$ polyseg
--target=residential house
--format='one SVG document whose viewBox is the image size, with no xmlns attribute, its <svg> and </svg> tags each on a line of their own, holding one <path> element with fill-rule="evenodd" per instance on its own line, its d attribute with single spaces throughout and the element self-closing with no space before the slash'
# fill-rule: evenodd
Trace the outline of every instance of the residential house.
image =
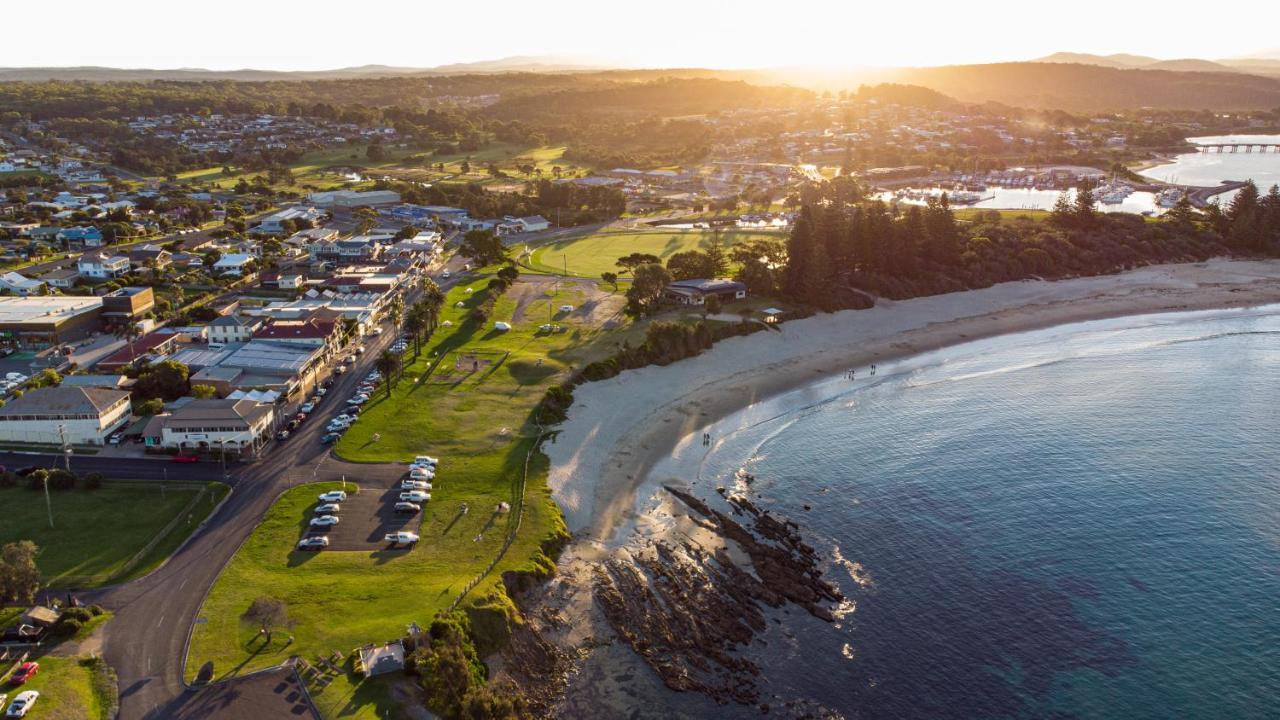
<svg viewBox="0 0 1280 720">
<path fill-rule="evenodd" d="M 45 286 L 44 281 L 40 280 L 30 279 L 19 273 L 10 271 L 0 275 L 0 289 L 10 292 L 14 294 L 23 296 L 39 294 L 41 289 Z"/>
<path fill-rule="evenodd" d="M 55 236 L 64 245 L 68 247 L 102 247 L 102 231 L 90 225 L 90 227 L 76 228 L 65 228 Z"/>
<path fill-rule="evenodd" d="M 81 275 L 91 278 L 102 279 L 113 279 L 127 274 L 130 269 L 130 261 L 128 257 L 119 255 L 105 256 L 99 253 L 84 254 L 78 259 L 77 268 Z"/>
<path fill-rule="evenodd" d="M 130 415 L 130 393 L 121 391 L 94 387 L 58 387 L 33 388 L 0 407 L 0 441 L 17 443 L 103 445 L 106 436 L 125 425 Z"/>
<path fill-rule="evenodd" d="M 169 266 L 172 262 L 172 255 L 160 245 L 148 244 L 130 251 L 128 256 L 132 267 L 136 269 L 152 268 L 163 269 Z"/>
<path fill-rule="evenodd" d="M 213 266 L 214 273 L 236 276 L 242 276 L 248 271 L 252 264 L 256 259 L 252 254 L 244 253 L 232 253 L 221 256 Z"/>
<path fill-rule="evenodd" d="M 53 288 L 66 289 L 73 288 L 81 278 L 81 274 L 76 269 L 68 268 L 60 268 L 41 275 L 40 279 Z"/>
<path fill-rule="evenodd" d="M 209 322 L 207 327 L 208 341 L 212 344 L 224 344 L 234 342 L 248 342 L 265 324 L 264 319 L 259 317 L 251 317 L 236 315 L 222 315 Z"/>
</svg>

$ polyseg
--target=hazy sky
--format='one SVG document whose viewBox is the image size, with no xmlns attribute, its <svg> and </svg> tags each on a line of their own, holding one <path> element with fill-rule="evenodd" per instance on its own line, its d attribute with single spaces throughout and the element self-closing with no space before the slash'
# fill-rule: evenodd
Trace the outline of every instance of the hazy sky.
<svg viewBox="0 0 1280 720">
<path fill-rule="evenodd" d="M 322 69 L 371 64 L 421 67 L 518 55 L 557 55 L 644 67 L 762 67 L 786 65 L 926 65 L 1034 58 L 1055 51 L 1144 54 L 1163 58 L 1256 56 L 1280 51 L 1280 1 L 1242 0 L 1229 4 L 1230 12 L 1206 26 L 1198 18 L 1206 6 L 1179 0 L 1152 3 L 1126 0 L 877 0 L 635 0 L 408 0 L 218 0 L 214 3 L 165 0 L 62 0 L 56 3 L 10 0 L 4 3 L 0 66 L 75 66 Z"/>
</svg>

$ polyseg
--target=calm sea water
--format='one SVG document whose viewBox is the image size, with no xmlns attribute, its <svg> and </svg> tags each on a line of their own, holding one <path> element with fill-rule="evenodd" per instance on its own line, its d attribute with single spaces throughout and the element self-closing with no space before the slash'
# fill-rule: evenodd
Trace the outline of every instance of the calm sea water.
<svg viewBox="0 0 1280 720">
<path fill-rule="evenodd" d="M 1246 311 L 1150 316 L 1084 324 L 972 343 L 842 379 L 829 379 L 746 411 L 710 428 L 716 443 L 710 452 L 690 441 L 654 474 L 691 481 L 698 494 L 714 499 L 713 485 L 732 485 L 740 467 L 756 475 L 749 489 L 764 505 L 799 522 L 827 559 L 828 571 L 852 601 L 853 607 L 834 628 L 791 609 L 752 652 L 767 672 L 767 698 L 813 700 L 852 718 L 1280 718 L 1280 306 Z M 663 691 L 636 704 L 650 710 L 707 709 L 697 701 Z M 725 708 L 717 716 L 759 717 L 756 709 Z"/>
</svg>

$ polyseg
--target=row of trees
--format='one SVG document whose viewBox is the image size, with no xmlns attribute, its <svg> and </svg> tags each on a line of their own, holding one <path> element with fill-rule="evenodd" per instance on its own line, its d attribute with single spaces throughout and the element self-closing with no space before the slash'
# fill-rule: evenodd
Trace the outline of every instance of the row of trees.
<svg viewBox="0 0 1280 720">
<path fill-rule="evenodd" d="M 731 256 L 739 265 L 738 277 L 756 294 L 776 294 L 822 309 L 865 307 L 875 295 L 901 298 L 973 288 L 1030 277 L 1055 278 L 1101 274 L 1158 262 L 1199 261 L 1227 252 L 1280 254 L 1280 188 L 1260 197 L 1253 184 L 1246 185 L 1224 211 L 1212 206 L 1199 213 L 1184 199 L 1163 218 L 1154 222 L 1134 215 L 1096 212 L 1091 188 L 1083 188 L 1072 198 L 1062 197 L 1045 223 L 1023 217 L 1010 220 L 996 212 L 978 213 L 968 222 L 958 222 L 944 196 L 921 206 L 889 205 L 857 194 L 835 193 L 828 183 L 810 187 L 784 251 L 765 242 L 735 247 Z"/>
</svg>

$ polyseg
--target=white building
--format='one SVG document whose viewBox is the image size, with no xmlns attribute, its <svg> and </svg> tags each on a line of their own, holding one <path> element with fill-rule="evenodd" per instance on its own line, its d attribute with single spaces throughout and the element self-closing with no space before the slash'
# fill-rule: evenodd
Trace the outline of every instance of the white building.
<svg viewBox="0 0 1280 720">
<path fill-rule="evenodd" d="M 248 342 L 254 334 L 265 323 L 262 318 L 233 315 L 219 316 L 207 325 L 207 336 L 208 342 L 216 344 L 223 344 L 235 342 Z"/>
<path fill-rule="evenodd" d="M 214 272 L 236 276 L 242 275 L 246 271 L 247 266 L 256 259 L 253 255 L 246 253 L 232 253 L 221 256 L 213 267 Z"/>
<path fill-rule="evenodd" d="M 130 413 L 130 393 L 95 387 L 46 387 L 33 389 L 10 401 L 0 409 L 0 442 L 51 444 L 102 445 L 106 436 L 126 425 Z"/>
<path fill-rule="evenodd" d="M 19 273 L 10 271 L 0 275 L 0 287 L 15 294 L 24 296 L 38 294 L 41 288 L 45 285 L 44 281 L 32 279 L 26 277 Z"/>
<path fill-rule="evenodd" d="M 224 449 L 245 454 L 255 454 L 268 440 L 273 426 L 274 412 L 273 406 L 246 400 L 193 400 L 166 417 L 160 418 L 160 444 L 164 447 L 186 450 L 205 450 Z"/>
<path fill-rule="evenodd" d="M 103 279 L 109 279 L 119 277 L 128 273 L 131 265 L 128 256 L 117 256 L 105 257 L 99 254 L 87 254 L 80 257 L 77 263 L 77 269 L 82 276 Z"/>
</svg>

